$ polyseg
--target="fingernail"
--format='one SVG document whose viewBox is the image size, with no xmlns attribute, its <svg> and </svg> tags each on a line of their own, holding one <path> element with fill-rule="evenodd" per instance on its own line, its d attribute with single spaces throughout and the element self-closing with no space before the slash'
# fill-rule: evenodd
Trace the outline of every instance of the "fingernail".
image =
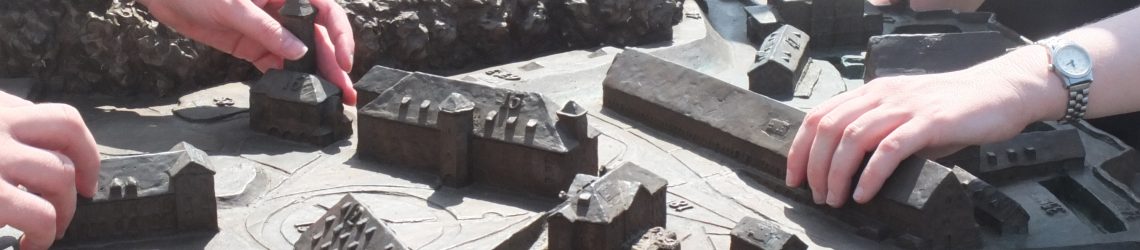
<svg viewBox="0 0 1140 250">
<path fill-rule="evenodd" d="M 840 203 L 839 198 L 839 196 L 833 193 L 829 192 L 827 196 L 827 204 L 831 206 L 835 207 Z"/>
<path fill-rule="evenodd" d="M 824 200 L 823 195 L 818 194 L 814 194 L 813 197 L 814 203 L 818 205 L 820 205 L 824 204 L 825 201 Z"/>
<path fill-rule="evenodd" d="M 288 59 L 293 60 L 299 59 L 307 53 L 309 49 L 304 43 L 297 39 L 293 39 L 287 42 L 286 47 L 287 55 L 285 55 Z"/>
<path fill-rule="evenodd" d="M 864 200 L 863 198 L 865 197 L 864 190 L 861 188 L 863 187 L 857 187 L 854 192 L 852 198 L 858 201 L 859 200 Z"/>
</svg>

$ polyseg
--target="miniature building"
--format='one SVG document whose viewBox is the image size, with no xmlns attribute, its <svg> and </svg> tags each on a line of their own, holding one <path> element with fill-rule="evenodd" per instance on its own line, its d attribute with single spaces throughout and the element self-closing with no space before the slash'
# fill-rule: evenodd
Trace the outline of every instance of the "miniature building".
<svg viewBox="0 0 1140 250">
<path fill-rule="evenodd" d="M 745 217 L 731 230 L 731 237 L 730 250 L 802 250 L 807 249 L 807 245 L 795 235 L 782 230 L 778 225 L 770 221 L 760 219 L 753 217 Z"/>
<path fill-rule="evenodd" d="M 810 28 L 805 30 L 813 37 L 819 38 L 812 44 L 813 48 L 827 48 L 835 46 L 832 38 L 835 33 L 836 1 L 851 1 L 849 0 L 811 0 L 810 23 L 809 21 Z"/>
<path fill-rule="evenodd" d="M 969 183 L 967 188 L 978 209 L 979 223 L 998 230 L 1002 234 L 1030 234 L 1018 247 L 1031 248 L 1128 248 L 1140 243 L 1133 229 L 1140 227 L 1140 201 L 1130 187 L 1115 176 L 1135 176 L 1136 171 L 1135 167 L 1138 159 L 1135 151 L 1118 140 L 1090 127 L 1086 124 L 1068 125 L 1039 123 L 1030 125 L 1027 131 L 1007 141 L 968 147 L 963 151 L 941 160 L 963 166 L 954 170 L 964 184 Z M 1065 228 L 1064 233 L 1056 234 L 1056 228 Z M 1022 220 L 1028 220 L 1027 227 L 1021 228 Z M 979 177 L 963 177 L 972 173 Z M 1046 237 L 1036 237 L 1032 235 L 1050 235 Z"/>
<path fill-rule="evenodd" d="M 990 227 L 1002 234 L 1025 234 L 1028 229 L 1029 217 L 1025 209 L 1004 193 L 1000 191 L 995 187 L 983 180 L 978 178 L 967 171 L 959 167 L 955 167 L 951 170 L 967 191 L 969 196 L 977 209 L 977 213 L 979 224 Z"/>
<path fill-rule="evenodd" d="M 548 249 L 556 250 L 565 249 L 617 249 L 630 239 L 639 238 L 650 228 L 664 226 L 666 221 L 666 180 L 632 163 L 627 163 L 601 177 L 586 175 L 577 175 L 566 194 L 566 201 L 558 207 L 548 219 Z"/>
<path fill-rule="evenodd" d="M 781 27 L 781 23 L 779 22 L 775 11 L 766 5 L 756 5 L 752 6 L 746 6 L 743 8 L 747 17 L 746 24 L 747 34 L 750 41 L 757 44 L 762 44 L 769 35 L 776 30 Z"/>
<path fill-rule="evenodd" d="M 777 21 L 794 26 L 810 35 L 814 40 L 810 48 L 827 48 L 847 46 L 861 47 L 865 45 L 869 37 L 882 34 L 884 19 L 878 8 L 865 1 L 845 0 L 769 0 L 768 5 L 774 8 L 773 13 L 777 13 Z"/>
<path fill-rule="evenodd" d="M 286 139 L 322 146 L 347 138 L 352 134 L 351 122 L 344 114 L 342 103 L 342 93 L 336 86 L 317 76 L 312 74 L 278 70 L 270 70 L 250 88 L 250 127 L 257 131 L 282 137 Z"/>
<path fill-rule="evenodd" d="M 316 74 L 317 70 L 316 64 L 315 51 L 310 50 L 300 59 L 296 61 L 285 60 L 285 70 L 269 70 L 250 88 L 250 127 L 254 130 L 292 140 L 323 146 L 348 138 L 352 133 L 351 121 L 344 115 L 342 103 L 343 94 L 339 88 Z M 314 48 L 313 37 L 313 20 L 317 11 L 310 5 L 308 0 L 289 0 L 280 10 L 283 25 L 300 38 L 310 48 Z"/>
<path fill-rule="evenodd" d="M 809 31 L 811 27 L 812 9 L 812 2 L 807 0 L 768 0 L 768 6 L 771 6 L 777 14 L 777 19 L 786 24 L 791 25 L 803 31 Z"/>
<path fill-rule="evenodd" d="M 643 123 L 722 153 L 758 170 L 761 182 L 776 191 L 800 200 L 810 202 L 811 194 L 805 189 L 789 189 L 780 181 L 786 173 L 786 155 L 791 142 L 804 116 L 804 112 L 768 98 L 737 87 L 720 80 L 635 50 L 626 50 L 616 57 L 603 84 L 603 98 L 605 107 Z M 975 247 L 980 244 L 979 232 L 974 221 L 973 206 L 960 183 L 949 169 L 931 161 L 911 157 L 902 161 L 877 197 L 867 204 L 847 207 L 836 211 L 844 218 L 867 218 L 875 222 L 850 220 L 854 224 L 886 226 L 880 232 L 894 232 L 898 239 L 915 248 L 960 248 Z"/>
<path fill-rule="evenodd" d="M 402 250 L 407 249 L 397 238 L 388 226 L 383 222 L 374 217 L 367 207 L 356 200 L 351 194 L 347 194 L 335 205 L 329 208 L 327 212 L 308 227 L 294 245 L 294 249 L 303 250 L 354 249 L 365 250 Z"/>
<path fill-rule="evenodd" d="M 841 34 L 836 37 L 839 44 L 858 45 L 865 48 L 869 38 L 873 36 L 883 35 L 884 18 L 883 14 L 878 7 L 873 5 L 869 2 L 864 1 L 864 5 L 862 18 L 863 30 L 863 34 L 858 39 L 858 41 L 851 41 L 850 34 Z"/>
<path fill-rule="evenodd" d="M 983 12 L 972 12 L 960 13 L 948 10 L 915 12 L 905 5 L 879 6 L 883 16 L 883 34 L 920 34 L 943 33 L 961 33 L 991 31 L 995 31 L 1010 35 L 1013 38 L 1020 40 L 1020 35 L 997 22 L 993 13 Z"/>
<path fill-rule="evenodd" d="M 877 78 L 887 76 L 912 75 L 942 73 L 961 70 L 996 57 L 1006 53 L 1007 49 L 1014 48 L 1023 44 L 997 32 L 990 31 L 986 32 L 977 32 L 942 34 L 918 34 L 886 35 L 872 37 L 868 43 L 868 48 L 866 58 L 864 62 L 865 66 L 864 80 L 868 82 Z M 939 60 L 930 60 L 935 57 Z"/>
<path fill-rule="evenodd" d="M 187 143 L 180 143 L 168 152 L 105 159 L 101 161 L 100 175 L 97 192 L 91 199 L 79 198 L 74 218 L 61 242 L 66 243 L 83 241 L 146 237 L 195 232 L 210 232 L 218 230 L 217 208 L 214 190 L 214 172 L 205 153 Z"/>
<path fill-rule="evenodd" d="M 810 39 L 805 33 L 789 25 L 784 25 L 769 35 L 764 41 L 760 49 L 757 53 L 756 60 L 748 74 L 749 78 L 749 90 L 778 99 L 790 99 L 794 93 L 798 82 L 806 67 L 809 59 L 806 55 L 806 49 Z"/>
<path fill-rule="evenodd" d="M 497 88 L 415 72 L 384 92 L 360 111 L 360 140 L 359 153 L 372 158 L 439 174 L 447 186 L 462 186 L 472 181 L 486 183 L 555 198 L 578 174 L 597 175 L 599 170 L 597 155 L 597 132 L 587 122 L 586 110 L 571 101 L 557 112 L 544 97 L 538 94 Z"/>
<path fill-rule="evenodd" d="M 1065 130 L 1041 131 L 1022 133 L 1007 141 L 981 145 L 970 146 L 954 154 L 938 160 L 948 165 L 956 165 L 985 180 L 996 183 L 1002 183 L 1008 180 L 1059 173 L 1082 168 L 1084 164 L 1085 149 L 1082 144 L 1072 142 L 1079 142 L 1080 138 L 1076 129 L 1063 129 Z"/>
<path fill-rule="evenodd" d="M 640 237 L 635 239 L 636 241 L 628 248 L 631 250 L 681 250 L 681 245 L 676 233 L 668 230 L 662 227 L 655 227 L 648 230 Z"/>
<path fill-rule="evenodd" d="M 868 44 L 865 66 L 864 81 L 870 81 L 879 77 L 905 75 L 942 73 L 964 69 L 1004 54 L 1009 49 L 1029 43 L 1027 39 L 996 22 L 992 13 L 979 12 L 973 13 L 958 13 L 951 11 L 914 12 L 905 6 L 887 6 L 881 8 L 884 21 L 882 33 L 887 35 L 872 37 Z"/>
<path fill-rule="evenodd" d="M 412 74 L 402 70 L 376 65 L 371 68 L 361 79 L 354 84 L 354 88 L 357 92 L 358 96 L 358 106 L 362 107 L 368 104 L 383 92 L 397 83 L 406 77 Z"/>
</svg>

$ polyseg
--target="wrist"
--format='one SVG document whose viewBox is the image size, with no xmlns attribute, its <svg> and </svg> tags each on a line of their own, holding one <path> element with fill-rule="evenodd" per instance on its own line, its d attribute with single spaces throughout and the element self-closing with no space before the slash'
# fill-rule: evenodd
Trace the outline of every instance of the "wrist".
<svg viewBox="0 0 1140 250">
<path fill-rule="evenodd" d="M 1068 95 L 1063 82 L 1053 71 L 1050 65 L 1049 50 L 1043 46 L 1032 45 L 1021 47 L 995 59 L 976 66 L 972 69 L 983 70 L 982 74 L 991 74 L 1001 78 L 997 81 L 1006 84 L 1015 94 L 1015 103 L 1010 103 L 1017 109 L 1022 121 L 1026 124 L 1039 121 L 1055 121 L 1064 117 Z"/>
</svg>

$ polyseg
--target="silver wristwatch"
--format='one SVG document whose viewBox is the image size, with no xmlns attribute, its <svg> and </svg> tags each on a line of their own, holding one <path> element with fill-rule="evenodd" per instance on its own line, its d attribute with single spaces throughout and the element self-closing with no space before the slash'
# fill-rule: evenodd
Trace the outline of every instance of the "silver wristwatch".
<svg viewBox="0 0 1140 250">
<path fill-rule="evenodd" d="M 1034 43 L 1045 46 L 1049 50 L 1051 67 L 1063 81 L 1065 87 L 1069 93 L 1068 101 L 1066 111 L 1064 117 L 1059 121 L 1062 123 L 1077 122 L 1083 118 L 1087 109 L 1089 89 L 1093 81 L 1092 61 L 1087 51 L 1079 45 L 1071 41 L 1057 37 L 1053 37 Z"/>
</svg>

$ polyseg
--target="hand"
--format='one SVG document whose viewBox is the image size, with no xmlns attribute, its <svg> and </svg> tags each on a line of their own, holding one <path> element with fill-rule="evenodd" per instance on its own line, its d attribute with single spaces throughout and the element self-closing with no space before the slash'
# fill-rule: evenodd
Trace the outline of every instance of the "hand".
<svg viewBox="0 0 1140 250">
<path fill-rule="evenodd" d="M 250 62 L 263 72 L 272 69 L 282 68 L 284 58 L 294 60 L 303 56 L 309 49 L 274 18 L 277 14 L 277 10 L 284 4 L 284 0 L 140 0 L 158 20 L 185 36 Z M 311 0 L 311 4 L 319 10 L 316 19 L 317 26 L 316 49 L 319 67 L 322 75 L 341 89 L 344 94 L 344 103 L 354 105 L 356 101 L 356 95 L 347 74 L 352 68 L 355 45 L 350 24 L 343 8 L 333 0 Z"/>
<path fill-rule="evenodd" d="M 862 172 L 853 195 L 855 201 L 865 203 L 871 200 L 902 159 L 916 153 L 928 157 L 941 157 L 959 150 L 965 146 L 1003 140 L 1015 136 L 1028 124 L 1045 116 L 1031 112 L 1025 98 L 1032 97 L 1016 78 L 1025 75 L 1039 76 L 1043 74 L 1029 72 L 1011 64 L 987 63 L 962 71 L 932 75 L 889 77 L 877 79 L 853 91 L 839 95 L 818 106 L 807 115 L 790 149 L 787 165 L 787 185 L 797 187 L 806 179 L 812 190 L 814 202 L 840 208 L 851 194 L 851 181 L 866 153 L 873 152 L 868 164 Z M 1045 58 L 1035 59 L 1045 64 Z"/>
<path fill-rule="evenodd" d="M 947 10 L 954 10 L 962 12 L 971 12 L 975 11 L 983 4 L 985 0 L 910 0 L 911 9 L 918 11 Z M 872 4 L 878 6 L 897 4 L 903 0 L 867 0 Z"/>
<path fill-rule="evenodd" d="M 98 176 L 99 158 L 93 138 L 77 111 L 70 106 L 59 104 L 35 104 L 0 91 L 0 153 L 0 195 L 0 226 L 10 225 L 25 232 L 20 244 L 22 249 L 47 249 L 55 239 L 61 238 L 69 224 L 76 208 L 76 192 L 90 198 L 95 192 Z"/>
</svg>

